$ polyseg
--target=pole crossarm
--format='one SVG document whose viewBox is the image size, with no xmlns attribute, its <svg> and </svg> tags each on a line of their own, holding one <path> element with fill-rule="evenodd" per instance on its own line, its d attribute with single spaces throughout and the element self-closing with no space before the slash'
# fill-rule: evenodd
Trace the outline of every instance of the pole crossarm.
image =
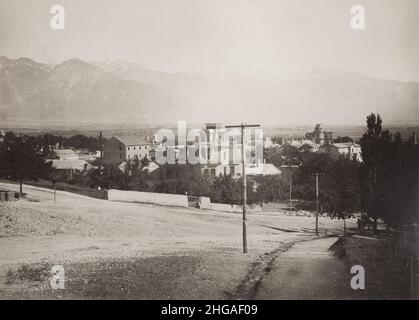
<svg viewBox="0 0 419 320">
<path fill-rule="evenodd" d="M 224 127 L 227 128 L 238 128 L 253 127 L 260 127 L 260 125 L 251 125 L 243 124 L 241 125 L 229 125 Z"/>
</svg>

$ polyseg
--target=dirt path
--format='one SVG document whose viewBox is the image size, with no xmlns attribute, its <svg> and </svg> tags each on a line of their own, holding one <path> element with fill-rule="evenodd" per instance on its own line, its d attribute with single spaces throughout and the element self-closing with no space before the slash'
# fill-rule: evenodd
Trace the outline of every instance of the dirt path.
<svg viewBox="0 0 419 320">
<path fill-rule="evenodd" d="M 254 299 L 350 299 L 353 295 L 353 291 L 350 287 L 350 272 L 347 268 L 344 261 L 335 256 L 329 249 L 339 238 L 332 237 L 301 242 L 298 242 L 285 252 L 279 255 L 275 260 L 270 267 L 270 271 L 261 281 Z"/>
<path fill-rule="evenodd" d="M 394 255 L 392 248 L 393 244 L 392 240 L 381 236 L 370 235 L 369 237 L 348 237 L 339 239 L 334 237 L 302 241 L 297 241 L 286 250 L 281 251 L 268 265 L 258 283 L 251 298 L 258 299 L 308 299 L 312 300 L 325 299 L 351 299 L 355 300 L 374 299 L 408 299 L 410 287 L 409 268 L 406 263 L 406 257 L 402 255 Z M 350 274 L 350 268 L 355 265 L 361 265 L 365 272 L 365 290 L 353 290 L 350 285 L 351 278 L 355 275 Z M 417 299 L 416 295 L 410 298 Z"/>
</svg>

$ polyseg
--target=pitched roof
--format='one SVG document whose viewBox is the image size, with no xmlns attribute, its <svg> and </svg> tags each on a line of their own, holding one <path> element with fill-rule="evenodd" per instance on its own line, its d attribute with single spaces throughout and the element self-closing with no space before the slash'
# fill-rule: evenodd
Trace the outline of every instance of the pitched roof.
<svg viewBox="0 0 419 320">
<path fill-rule="evenodd" d="M 77 154 L 71 149 L 55 149 L 54 152 L 57 156 L 76 156 L 77 158 Z"/>
<path fill-rule="evenodd" d="M 72 169 L 83 170 L 86 164 L 89 168 L 90 165 L 86 161 L 78 159 L 70 160 L 63 160 L 55 159 L 53 160 L 49 160 L 53 163 L 52 165 L 54 168 L 59 170 Z"/>
<path fill-rule="evenodd" d="M 152 161 L 150 161 L 149 164 L 142 169 L 143 171 L 147 170 L 149 174 L 150 173 L 151 173 L 156 170 L 160 167 L 156 162 Z"/>
<path fill-rule="evenodd" d="M 57 157 L 62 160 L 75 160 L 79 158 L 79 156 L 71 149 L 54 149 L 51 154 L 56 156 Z"/>
<path fill-rule="evenodd" d="M 338 148 L 347 148 L 353 146 L 358 146 L 358 145 L 352 142 L 345 142 L 341 143 L 335 143 L 332 145 Z"/>
<path fill-rule="evenodd" d="M 281 170 L 277 168 L 274 164 L 266 163 L 264 164 L 263 165 L 263 175 L 277 175 L 281 174 Z"/>
<path fill-rule="evenodd" d="M 71 149 L 56 149 L 54 150 L 58 155 L 58 153 L 63 154 L 75 154 L 75 152 Z"/>
<path fill-rule="evenodd" d="M 149 145 L 150 143 L 143 138 L 142 137 L 132 136 L 114 136 L 114 138 L 120 141 L 124 144 L 128 146 L 136 146 Z"/>
<path fill-rule="evenodd" d="M 275 165 L 268 163 L 264 163 L 257 166 L 251 167 L 246 169 L 247 173 L 247 175 L 251 176 L 252 175 L 261 175 L 265 176 L 270 175 L 279 175 L 281 174 L 281 170 L 276 167 Z"/>
</svg>

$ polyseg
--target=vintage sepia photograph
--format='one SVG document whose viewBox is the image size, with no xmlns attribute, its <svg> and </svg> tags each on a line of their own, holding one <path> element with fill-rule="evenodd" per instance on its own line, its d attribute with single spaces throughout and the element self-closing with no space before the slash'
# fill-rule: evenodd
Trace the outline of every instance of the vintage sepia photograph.
<svg viewBox="0 0 419 320">
<path fill-rule="evenodd" d="M 190 318 L 202 316 L 257 316 L 261 309 L 260 300 L 419 300 L 419 0 L 61 0 L 0 0 L 0 300 L 165 300 L 155 316 Z M 214 301 L 203 308 L 185 301 Z"/>
</svg>

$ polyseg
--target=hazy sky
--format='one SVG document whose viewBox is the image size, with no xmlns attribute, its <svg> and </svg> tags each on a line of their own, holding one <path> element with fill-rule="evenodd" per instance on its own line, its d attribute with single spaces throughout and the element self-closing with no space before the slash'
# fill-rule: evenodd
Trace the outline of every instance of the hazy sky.
<svg viewBox="0 0 419 320">
<path fill-rule="evenodd" d="M 105 0 L 0 0 L 0 54 L 13 58 L 26 56 L 42 62 L 55 63 L 74 57 L 89 61 L 101 61 L 109 59 L 119 59 L 138 63 L 149 68 L 173 72 L 193 72 L 226 75 L 237 72 L 252 74 L 266 73 L 281 76 L 296 72 L 304 72 L 316 67 L 323 67 L 356 71 L 382 78 L 419 81 L 419 0 L 413 0 Z M 356 32 L 350 28 L 350 8 L 356 4 L 364 5 L 366 12 L 366 30 Z M 55 4 L 63 5 L 66 11 L 66 30 L 53 31 L 50 27 L 50 7 Z"/>
</svg>

